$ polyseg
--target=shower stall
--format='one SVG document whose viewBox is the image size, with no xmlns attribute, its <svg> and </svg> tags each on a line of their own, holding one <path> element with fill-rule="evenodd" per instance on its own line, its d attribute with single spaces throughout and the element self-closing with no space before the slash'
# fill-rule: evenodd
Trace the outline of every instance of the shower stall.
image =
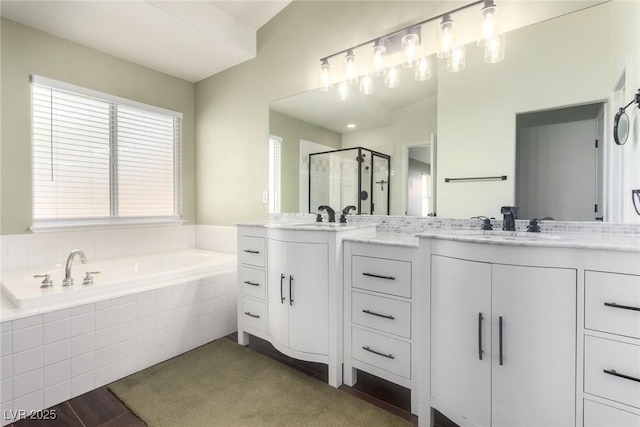
<svg viewBox="0 0 640 427">
<path fill-rule="evenodd" d="M 309 154 L 309 212 L 317 212 L 320 205 L 329 205 L 337 212 L 350 205 L 356 206 L 358 214 L 366 214 L 389 215 L 390 193 L 389 181 L 390 177 L 390 156 L 362 147 L 353 148 Z"/>
</svg>

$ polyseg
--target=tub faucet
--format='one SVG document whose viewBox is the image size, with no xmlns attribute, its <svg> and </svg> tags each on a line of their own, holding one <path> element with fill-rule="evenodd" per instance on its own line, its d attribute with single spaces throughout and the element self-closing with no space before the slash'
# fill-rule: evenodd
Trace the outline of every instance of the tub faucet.
<svg viewBox="0 0 640 427">
<path fill-rule="evenodd" d="M 518 207 L 513 206 L 503 206 L 500 213 L 504 215 L 503 220 L 503 230 L 510 231 L 515 231 L 515 220 L 517 216 Z"/>
<path fill-rule="evenodd" d="M 73 279 L 71 276 L 71 269 L 73 261 L 76 254 L 80 256 L 81 263 L 85 264 L 87 261 L 85 254 L 82 250 L 77 249 L 71 251 L 66 261 L 65 266 L 65 276 L 63 280 L 63 286 L 73 286 Z"/>
<path fill-rule="evenodd" d="M 317 208 L 321 211 L 325 209 L 328 215 L 328 222 L 333 223 L 335 223 L 335 212 L 330 206 L 326 205 L 322 205 Z"/>
</svg>

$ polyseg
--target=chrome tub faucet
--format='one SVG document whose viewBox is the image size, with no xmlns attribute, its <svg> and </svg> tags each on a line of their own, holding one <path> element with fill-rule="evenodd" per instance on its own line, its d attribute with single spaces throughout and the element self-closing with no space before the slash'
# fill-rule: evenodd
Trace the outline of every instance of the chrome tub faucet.
<svg viewBox="0 0 640 427">
<path fill-rule="evenodd" d="M 79 255 L 82 264 L 87 263 L 87 258 L 82 250 L 77 249 L 71 251 L 66 261 L 65 266 L 65 276 L 63 280 L 62 286 L 73 286 L 73 279 L 71 276 L 71 269 L 72 265 L 75 255 Z"/>
</svg>

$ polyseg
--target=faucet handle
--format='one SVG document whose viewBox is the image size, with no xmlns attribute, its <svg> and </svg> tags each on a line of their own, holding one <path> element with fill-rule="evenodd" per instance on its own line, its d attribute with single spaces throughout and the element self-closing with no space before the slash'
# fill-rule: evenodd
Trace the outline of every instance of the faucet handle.
<svg viewBox="0 0 640 427">
<path fill-rule="evenodd" d="M 94 280 L 93 275 L 102 273 L 99 271 L 93 271 L 91 272 L 86 272 L 86 274 L 83 280 L 83 285 L 89 285 L 93 284 Z"/>
<path fill-rule="evenodd" d="M 35 274 L 34 276 L 33 274 L 33 278 L 43 278 L 40 288 L 46 288 L 51 287 L 53 286 L 53 282 L 50 277 L 50 274 Z"/>
<path fill-rule="evenodd" d="M 527 227 L 527 231 L 530 232 L 539 232 L 541 231 L 540 228 L 538 221 L 538 219 L 533 219 L 529 221 L 529 225 Z"/>
<path fill-rule="evenodd" d="M 322 215 L 319 213 L 312 212 L 316 215 L 316 222 L 322 222 Z"/>
</svg>

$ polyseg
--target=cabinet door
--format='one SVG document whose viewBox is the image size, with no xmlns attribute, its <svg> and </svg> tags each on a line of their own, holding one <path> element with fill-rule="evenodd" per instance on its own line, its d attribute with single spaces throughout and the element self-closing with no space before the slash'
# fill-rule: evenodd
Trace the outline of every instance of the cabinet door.
<svg viewBox="0 0 640 427">
<path fill-rule="evenodd" d="M 289 348 L 299 351 L 328 355 L 328 246 L 324 244 L 300 243 L 289 243 L 288 252 L 288 258 L 289 274 L 286 279 L 287 294 L 289 298 Z"/>
<path fill-rule="evenodd" d="M 268 279 L 267 286 L 267 307 L 268 329 L 269 334 L 277 341 L 281 344 L 288 347 L 289 343 L 288 326 L 288 318 L 289 304 L 286 291 L 287 259 L 287 242 L 269 239 L 268 242 L 268 250 L 267 275 Z M 284 274 L 285 279 L 281 279 Z"/>
<path fill-rule="evenodd" d="M 491 377 L 491 264 L 468 261 L 432 255 L 431 300 L 431 395 L 442 404 L 441 410 L 451 409 L 456 411 L 463 417 L 480 426 L 490 426 L 491 393 L 490 383 Z M 483 353 L 480 358 L 480 338 L 481 336 Z M 480 313 L 483 319 L 480 323 Z"/>
<path fill-rule="evenodd" d="M 575 426 L 576 304 L 576 270 L 563 269 L 493 265 L 492 300 L 493 308 L 492 427 L 543 426 Z M 502 364 L 500 364 L 500 341 L 499 320 L 502 316 Z"/>
</svg>

